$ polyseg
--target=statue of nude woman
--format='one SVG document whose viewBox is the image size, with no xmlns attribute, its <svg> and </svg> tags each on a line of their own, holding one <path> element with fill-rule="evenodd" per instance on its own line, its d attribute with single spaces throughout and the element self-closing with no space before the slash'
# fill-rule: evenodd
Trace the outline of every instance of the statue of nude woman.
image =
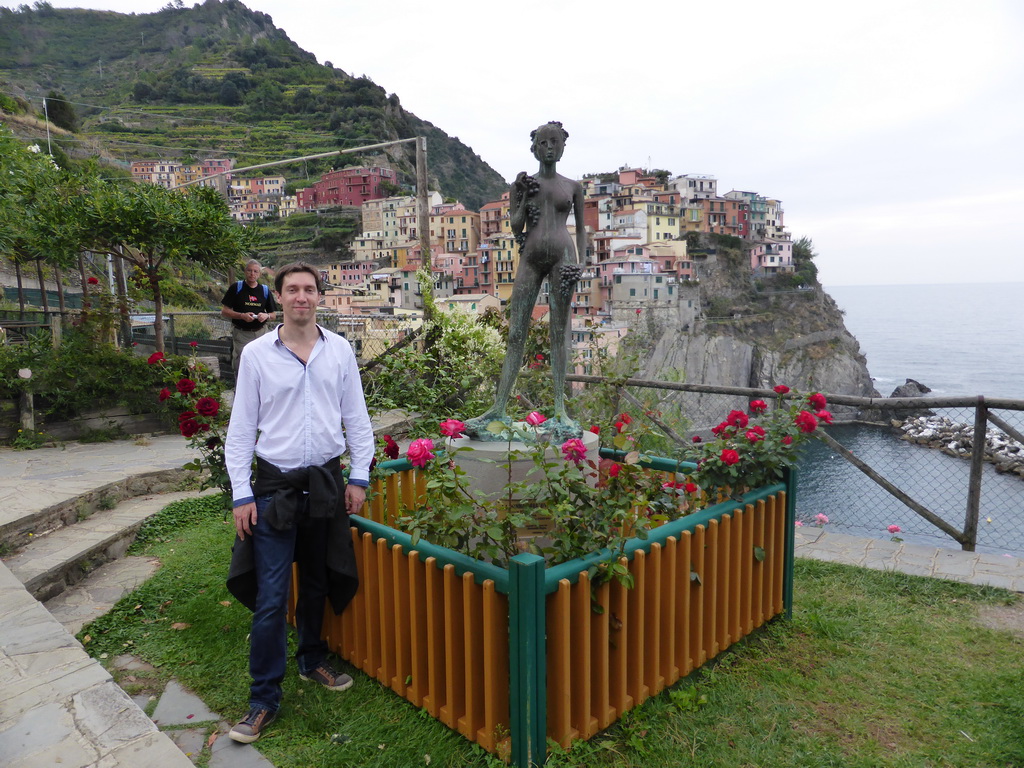
<svg viewBox="0 0 1024 768">
<path fill-rule="evenodd" d="M 510 322 L 506 355 L 493 406 L 486 413 L 467 422 L 467 433 L 483 440 L 503 439 L 486 430 L 493 420 L 510 424 L 506 406 L 523 359 L 532 311 L 545 277 L 550 282 L 550 358 L 555 394 L 553 417 L 543 424 L 544 430 L 561 439 L 581 436 L 580 425 L 568 416 L 565 407 L 565 378 L 569 360 L 571 303 L 576 283 L 582 271 L 579 263 L 586 247 L 586 236 L 583 218 L 583 191 L 579 183 L 558 174 L 555 168 L 564 151 L 567 134 L 560 122 L 549 122 L 531 133 L 533 153 L 540 165 L 535 177 L 520 172 L 510 189 L 510 225 L 520 247 L 520 260 L 510 301 Z M 565 226 L 570 211 L 575 215 L 576 245 Z"/>
</svg>

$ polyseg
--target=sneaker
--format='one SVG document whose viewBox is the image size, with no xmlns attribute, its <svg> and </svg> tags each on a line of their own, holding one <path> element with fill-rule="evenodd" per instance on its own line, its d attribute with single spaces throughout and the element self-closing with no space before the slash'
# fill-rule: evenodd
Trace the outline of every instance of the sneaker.
<svg viewBox="0 0 1024 768">
<path fill-rule="evenodd" d="M 299 674 L 303 680 L 310 680 L 318 683 L 330 690 L 341 691 L 345 690 L 351 687 L 354 681 L 349 675 L 338 672 L 324 661 L 313 670 L 307 674 Z"/>
<path fill-rule="evenodd" d="M 264 728 L 276 719 L 277 713 L 266 709 L 253 707 L 248 714 L 231 729 L 228 735 L 232 740 L 242 743 L 252 743 L 260 737 Z"/>
</svg>

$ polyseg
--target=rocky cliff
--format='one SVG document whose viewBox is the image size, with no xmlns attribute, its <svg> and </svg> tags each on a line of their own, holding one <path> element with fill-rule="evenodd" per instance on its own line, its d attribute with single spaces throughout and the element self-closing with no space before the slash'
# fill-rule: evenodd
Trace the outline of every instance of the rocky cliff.
<svg viewBox="0 0 1024 768">
<path fill-rule="evenodd" d="M 685 328 L 652 317 L 637 337 L 647 349 L 639 375 L 645 378 L 714 385 L 765 388 L 782 383 L 799 390 L 861 396 L 877 396 L 857 340 L 846 330 L 841 311 L 830 296 L 818 285 L 799 288 L 774 279 L 753 280 L 744 262 L 743 247 L 709 247 L 707 258 L 695 258 L 700 284 L 698 319 Z"/>
</svg>

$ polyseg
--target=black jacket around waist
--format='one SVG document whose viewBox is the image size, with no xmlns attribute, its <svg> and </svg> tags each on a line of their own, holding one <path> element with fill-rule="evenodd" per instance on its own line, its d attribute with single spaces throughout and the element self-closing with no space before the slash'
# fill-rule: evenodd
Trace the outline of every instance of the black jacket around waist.
<svg viewBox="0 0 1024 768">
<path fill-rule="evenodd" d="M 345 483 L 341 473 L 340 458 L 335 458 L 322 465 L 285 471 L 257 457 L 257 471 L 253 494 L 258 497 L 273 494 L 274 498 L 258 520 L 283 530 L 302 523 L 307 492 L 309 497 L 308 514 L 310 519 L 327 518 L 327 543 L 328 595 L 335 614 L 340 614 L 355 595 L 358 587 L 358 575 L 351 537 L 351 527 L 344 500 Z M 254 610 L 256 603 L 256 587 L 255 562 L 252 536 L 242 539 L 235 537 L 227 582 L 228 591 L 250 610 Z"/>
</svg>

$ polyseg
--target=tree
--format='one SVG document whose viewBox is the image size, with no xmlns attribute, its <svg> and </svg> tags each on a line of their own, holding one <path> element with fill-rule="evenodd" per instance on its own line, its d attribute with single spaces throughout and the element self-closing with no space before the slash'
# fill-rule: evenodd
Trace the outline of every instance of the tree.
<svg viewBox="0 0 1024 768">
<path fill-rule="evenodd" d="M 73 105 L 60 94 L 55 91 L 50 91 L 46 98 L 46 112 L 49 120 L 55 125 L 68 131 L 77 132 L 79 128 L 79 120 Z"/>
<path fill-rule="evenodd" d="M 77 227 L 67 216 L 67 210 L 78 195 L 80 183 L 76 175 L 57 166 L 51 157 L 42 152 L 37 144 L 26 148 L 6 127 L 0 126 L 0 166 L 7 172 L 0 175 L 0 253 L 11 259 L 15 266 L 18 279 L 19 305 L 23 311 L 25 303 L 21 275 L 21 268 L 34 260 L 37 264 L 37 273 L 40 278 L 40 290 L 45 298 L 45 286 L 42 280 L 41 261 L 45 260 L 57 268 L 70 266 L 76 258 Z"/>
<path fill-rule="evenodd" d="M 813 260 L 818 255 L 814 250 L 812 240 L 806 236 L 800 238 L 793 246 L 794 277 L 799 284 L 810 285 L 816 284 L 818 271 L 817 267 Z"/>
<path fill-rule="evenodd" d="M 83 247 L 98 252 L 121 257 L 138 269 L 153 295 L 155 306 L 155 344 L 158 351 L 164 350 L 163 317 L 163 298 L 160 281 L 169 274 L 169 266 L 189 261 L 207 268 L 226 269 L 251 253 L 257 244 L 258 234 L 254 228 L 244 228 L 232 220 L 223 198 L 212 188 L 192 187 L 180 192 L 146 184 L 115 184 L 97 180 L 80 200 L 78 215 L 82 223 Z"/>
</svg>

